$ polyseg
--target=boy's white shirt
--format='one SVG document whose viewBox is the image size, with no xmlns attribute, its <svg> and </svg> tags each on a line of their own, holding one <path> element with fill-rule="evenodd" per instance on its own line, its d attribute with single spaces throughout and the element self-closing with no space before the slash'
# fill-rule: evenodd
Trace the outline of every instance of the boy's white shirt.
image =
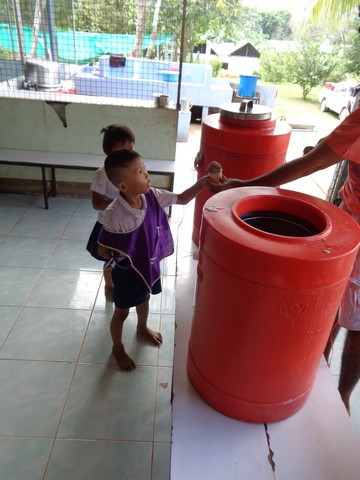
<svg viewBox="0 0 360 480">
<path fill-rule="evenodd" d="M 130 206 L 128 202 L 118 192 L 117 196 L 104 212 L 103 223 L 106 230 L 113 233 L 120 233 L 131 232 L 140 226 L 145 217 L 147 205 L 145 195 L 142 195 L 143 205 L 143 209 L 136 209 Z M 165 208 L 176 203 L 178 196 L 177 194 L 166 190 L 151 188 L 157 199 L 161 207 Z"/>
</svg>

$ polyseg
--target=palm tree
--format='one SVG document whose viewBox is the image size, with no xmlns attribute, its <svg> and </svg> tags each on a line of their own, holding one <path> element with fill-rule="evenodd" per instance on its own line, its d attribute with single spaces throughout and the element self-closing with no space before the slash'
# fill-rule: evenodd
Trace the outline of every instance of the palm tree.
<svg viewBox="0 0 360 480">
<path fill-rule="evenodd" d="M 359 0 L 318 0 L 315 4 L 311 13 L 312 18 L 317 21 L 325 19 L 329 21 L 338 19 L 340 16 L 349 14 L 359 6 L 360 4 Z"/>
</svg>

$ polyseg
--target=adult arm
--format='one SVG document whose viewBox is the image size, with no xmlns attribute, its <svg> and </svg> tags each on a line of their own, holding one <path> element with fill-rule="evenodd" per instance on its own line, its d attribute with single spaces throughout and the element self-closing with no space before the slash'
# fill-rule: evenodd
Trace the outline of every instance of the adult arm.
<svg viewBox="0 0 360 480">
<path fill-rule="evenodd" d="M 303 156 L 286 163 L 271 171 L 260 176 L 248 180 L 230 179 L 222 185 L 218 186 L 211 184 L 211 189 L 218 192 L 227 189 L 246 186 L 269 186 L 276 187 L 293 181 L 306 176 L 340 162 L 344 159 L 329 147 L 325 138 L 316 145 L 316 146 Z"/>
</svg>

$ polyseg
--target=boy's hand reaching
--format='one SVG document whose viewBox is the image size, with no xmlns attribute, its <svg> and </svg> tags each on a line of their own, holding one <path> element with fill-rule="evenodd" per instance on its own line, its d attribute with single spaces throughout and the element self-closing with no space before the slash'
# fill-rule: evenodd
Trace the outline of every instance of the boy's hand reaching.
<svg viewBox="0 0 360 480">
<path fill-rule="evenodd" d="M 178 195 L 176 204 L 183 205 L 187 204 L 190 201 L 199 194 L 204 187 L 208 185 L 209 180 L 209 176 L 207 175 L 198 179 L 195 184 L 194 184 L 189 188 Z"/>
</svg>

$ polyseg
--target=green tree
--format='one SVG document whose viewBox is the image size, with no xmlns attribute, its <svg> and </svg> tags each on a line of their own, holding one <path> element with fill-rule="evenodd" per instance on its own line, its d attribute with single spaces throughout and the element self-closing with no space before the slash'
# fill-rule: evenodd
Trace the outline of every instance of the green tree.
<svg viewBox="0 0 360 480">
<path fill-rule="evenodd" d="M 262 32 L 268 39 L 285 40 L 292 38 L 292 31 L 290 23 L 291 21 L 291 12 L 284 10 L 279 10 L 277 11 L 264 11 L 260 12 L 261 19 L 260 24 L 261 24 Z"/>
<path fill-rule="evenodd" d="M 76 1 L 75 20 L 76 30 L 83 31 L 110 33 L 125 33 L 134 34 L 136 31 L 137 7 L 136 0 L 126 0 L 126 2 L 119 0 L 109 0 L 96 2 L 93 0 L 80 0 Z"/>
<path fill-rule="evenodd" d="M 146 58 L 151 58 L 151 57 L 153 53 L 153 49 L 154 43 L 158 33 L 159 17 L 159 15 L 161 7 L 161 0 L 156 0 L 153 16 L 151 35 L 150 42 L 149 46 L 146 52 Z"/>
<path fill-rule="evenodd" d="M 354 77 L 360 79 L 360 59 L 359 55 L 360 47 L 360 35 L 356 28 L 358 22 L 353 22 L 352 34 L 351 38 L 345 46 L 343 50 L 343 54 L 344 70 L 349 73 Z"/>
<path fill-rule="evenodd" d="M 331 73 L 335 67 L 337 59 L 337 57 L 330 54 L 322 53 L 320 44 L 312 41 L 308 38 L 304 37 L 298 49 L 292 52 L 289 52 L 287 56 L 287 71 L 291 81 L 301 87 L 303 97 L 305 100 L 307 96 L 312 88 L 318 85 L 323 84 L 325 80 L 328 80 Z"/>
<path fill-rule="evenodd" d="M 287 68 L 286 53 L 276 51 L 272 49 L 268 49 L 263 51 L 262 51 L 260 59 L 260 77 L 263 81 L 268 82 L 276 83 L 278 84 L 287 81 L 288 77 L 287 72 Z"/>
<path fill-rule="evenodd" d="M 358 54 L 360 46 L 360 37 L 358 30 L 360 23 L 359 19 L 353 17 L 357 17 L 357 9 L 350 8 L 348 13 L 334 19 L 317 21 L 313 19 L 307 21 L 297 33 L 300 39 L 304 36 L 308 37 L 313 42 L 327 45 L 331 52 L 334 58 L 334 67 L 327 80 L 337 82 L 345 79 L 345 74 L 350 74 L 354 77 L 360 76 L 360 58 Z"/>
<path fill-rule="evenodd" d="M 212 68 L 212 76 L 214 77 L 218 77 L 221 69 L 222 64 L 220 60 L 219 59 L 215 59 L 210 61 L 210 64 Z"/>
<path fill-rule="evenodd" d="M 317 0 L 311 12 L 311 18 L 317 22 L 324 21 L 324 20 L 329 21 L 332 23 L 336 23 L 338 19 L 345 15 L 349 15 L 358 8 L 359 2 L 358 0 Z"/>
<path fill-rule="evenodd" d="M 233 36 L 233 32 L 237 30 L 237 22 L 233 21 L 241 16 L 241 0 L 232 0 L 231 5 L 225 0 L 217 0 L 214 4 L 214 0 L 188 0 L 186 15 L 186 30 L 185 34 L 186 44 L 186 53 L 192 54 L 195 46 L 207 41 L 220 42 Z"/>
<path fill-rule="evenodd" d="M 146 21 L 149 0 L 138 0 L 137 15 L 136 36 L 135 45 L 131 55 L 135 57 L 142 57 L 142 47 L 144 35 L 145 35 Z"/>
</svg>

